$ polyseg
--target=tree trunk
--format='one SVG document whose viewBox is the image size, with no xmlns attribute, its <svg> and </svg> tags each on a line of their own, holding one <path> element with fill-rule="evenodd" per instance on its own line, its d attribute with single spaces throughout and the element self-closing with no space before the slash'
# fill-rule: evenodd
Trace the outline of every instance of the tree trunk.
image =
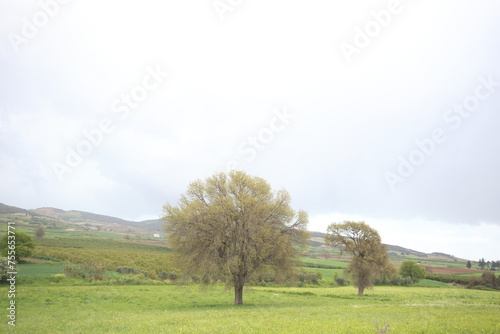
<svg viewBox="0 0 500 334">
<path fill-rule="evenodd" d="M 358 289 L 358 296 L 363 296 L 364 291 L 364 287 L 359 286 Z"/>
<path fill-rule="evenodd" d="M 234 305 L 243 305 L 243 283 L 236 282 L 234 283 L 235 295 L 235 300 Z"/>
</svg>

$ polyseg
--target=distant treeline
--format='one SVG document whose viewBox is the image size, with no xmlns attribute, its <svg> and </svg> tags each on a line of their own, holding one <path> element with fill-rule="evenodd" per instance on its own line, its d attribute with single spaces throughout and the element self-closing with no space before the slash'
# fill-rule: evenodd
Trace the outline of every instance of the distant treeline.
<svg viewBox="0 0 500 334">
<path fill-rule="evenodd" d="M 479 267 L 484 270 L 484 269 L 495 270 L 498 268 L 500 268 L 500 261 L 485 261 L 485 259 L 483 258 L 478 261 L 478 263 Z"/>
<path fill-rule="evenodd" d="M 426 279 L 438 281 L 446 283 L 456 283 L 461 285 L 465 285 L 467 288 L 480 289 L 500 289 L 500 277 L 496 277 L 493 272 L 484 272 L 480 277 L 468 276 L 461 276 L 446 274 L 440 274 L 426 273 Z"/>
<path fill-rule="evenodd" d="M 326 269 L 343 269 L 343 267 L 337 266 L 327 265 L 323 264 L 307 263 L 308 262 L 300 264 L 303 267 L 317 268 Z"/>
</svg>

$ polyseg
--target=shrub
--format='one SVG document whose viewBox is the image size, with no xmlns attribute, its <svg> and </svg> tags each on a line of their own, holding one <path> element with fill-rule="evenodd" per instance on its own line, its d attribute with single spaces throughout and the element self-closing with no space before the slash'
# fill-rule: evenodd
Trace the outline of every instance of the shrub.
<svg viewBox="0 0 500 334">
<path fill-rule="evenodd" d="M 173 272 L 170 272 L 168 275 L 168 279 L 169 279 L 173 281 L 177 280 L 178 276 L 177 273 Z"/>
<path fill-rule="evenodd" d="M 73 277 L 80 278 L 88 280 L 102 280 L 104 276 L 105 268 L 101 266 L 94 264 L 86 264 L 88 263 L 76 264 L 66 263 L 64 267 L 64 272 L 67 277 Z"/>
<path fill-rule="evenodd" d="M 411 277 L 405 277 L 397 276 L 390 281 L 390 285 L 399 286 L 406 286 L 410 285 L 414 283 Z"/>
<path fill-rule="evenodd" d="M 166 280 L 168 276 L 167 272 L 166 271 L 162 271 L 161 273 L 157 275 L 157 278 L 160 280 Z"/>
<path fill-rule="evenodd" d="M 6 257 L 0 257 L 0 283 L 6 283 L 7 281 L 7 272 L 13 271 L 15 270 L 10 270 L 8 264 L 8 258 Z"/>
<path fill-rule="evenodd" d="M 469 281 L 471 277 L 458 276 L 454 275 L 444 274 L 436 274 L 426 273 L 426 277 L 424 278 L 428 279 L 442 282 L 447 283 L 456 283 L 464 285 L 468 284 Z"/>
<path fill-rule="evenodd" d="M 307 274 L 302 273 L 298 275 L 298 279 L 300 282 L 304 282 L 306 280 Z"/>
<path fill-rule="evenodd" d="M 385 275 L 384 276 L 377 278 L 374 279 L 374 285 L 390 285 L 392 280 L 390 279 Z"/>
<path fill-rule="evenodd" d="M 131 267 L 121 266 L 116 269 L 117 272 L 124 274 L 134 274 L 132 275 L 142 274 L 146 277 L 148 277 L 148 275 L 147 271 L 145 271 L 137 269 Z"/>
<path fill-rule="evenodd" d="M 403 277 L 402 285 L 406 285 L 404 286 L 410 285 L 414 283 L 415 283 L 411 277 L 405 277 L 404 279 Z"/>
<path fill-rule="evenodd" d="M 297 278 L 299 282 L 303 284 L 306 283 L 315 284 L 319 284 L 319 280 L 323 279 L 322 278 L 322 274 L 318 272 L 317 273 L 313 273 L 303 272 L 299 274 L 298 274 Z"/>
<path fill-rule="evenodd" d="M 495 276 L 495 274 L 491 272 L 484 272 L 481 277 L 483 284 L 490 288 L 494 289 L 498 289 L 497 284 Z"/>
<path fill-rule="evenodd" d="M 499 289 L 500 287 L 499 281 L 500 279 L 495 277 L 494 273 L 488 272 L 484 272 L 481 277 L 478 278 L 474 277 L 470 278 L 467 284 L 467 288 L 472 289 L 470 288 L 477 289 Z"/>
<path fill-rule="evenodd" d="M 348 283 L 346 279 L 342 277 L 338 276 L 336 276 L 335 279 L 335 283 L 339 285 L 340 286 L 344 286 L 348 285 Z"/>
</svg>

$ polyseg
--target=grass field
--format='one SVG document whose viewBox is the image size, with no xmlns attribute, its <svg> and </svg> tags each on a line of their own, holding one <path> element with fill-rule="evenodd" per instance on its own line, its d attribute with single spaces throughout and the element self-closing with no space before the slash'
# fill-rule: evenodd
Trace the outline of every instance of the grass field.
<svg viewBox="0 0 500 334">
<path fill-rule="evenodd" d="M 55 263 L 27 264 L 19 264 L 17 268 L 18 273 L 17 277 L 21 279 L 30 278 L 45 277 L 64 272 L 64 263 L 60 262 Z"/>
<path fill-rule="evenodd" d="M 156 275 L 162 271 L 176 271 L 172 261 L 172 253 L 164 247 L 164 241 L 134 243 L 123 239 L 90 237 L 88 232 L 72 231 L 57 237 L 55 231 L 51 238 L 37 239 L 34 263 L 20 264 L 16 290 L 16 328 L 7 325 L 7 298 L 0 297 L 0 333 L 258 333 L 383 333 L 387 325 L 390 333 L 500 333 L 500 292 L 458 288 L 446 283 L 425 279 L 410 287 L 380 286 L 366 292 L 366 297 L 357 297 L 355 287 L 337 287 L 333 280 L 335 275 L 344 276 L 348 261 L 319 259 L 311 257 L 301 257 L 305 270 L 320 273 L 324 276 L 316 285 L 306 284 L 302 287 L 272 287 L 264 286 L 249 288 L 244 293 L 245 306 L 233 307 L 233 292 L 224 290 L 222 286 L 202 288 L 198 285 L 178 285 L 158 280 Z M 91 262 L 108 268 L 103 281 L 93 282 L 78 278 L 58 277 L 52 275 L 64 273 L 64 262 L 49 262 L 54 258 L 75 263 Z M 150 272 L 148 278 L 123 275 L 114 271 L 117 266 L 128 266 Z M 466 266 L 454 261 L 426 260 L 432 268 L 453 269 Z M 9 287 L 0 284 L 0 296 L 7 296 Z M 478 277 L 482 274 L 470 272 L 471 276 Z"/>
<path fill-rule="evenodd" d="M 331 280 L 333 280 L 335 273 L 339 276 L 344 276 L 344 270 L 342 269 L 333 269 L 315 268 L 305 267 L 301 267 L 301 269 L 314 273 L 317 272 L 321 273 L 324 279 Z"/>
<path fill-rule="evenodd" d="M 4 321 L 0 325 L 0 332 L 7 333 L 207 333 L 377 333 L 376 326 L 389 326 L 390 333 L 500 333 L 500 292 L 482 291 L 451 288 L 391 287 L 378 287 L 368 291 L 366 297 L 357 297 L 354 287 L 330 288 L 251 288 L 244 293 L 245 306 L 232 306 L 233 296 L 231 291 L 226 291 L 220 286 L 204 289 L 197 286 L 164 285 L 116 286 L 54 286 L 18 286 L 16 331 Z M 0 295 L 6 295 L 7 287 L 1 286 Z"/>
<path fill-rule="evenodd" d="M 302 257 L 300 261 L 313 264 L 334 266 L 343 268 L 347 267 L 349 263 L 348 261 L 330 260 L 326 260 L 318 259 L 307 257 Z"/>
</svg>

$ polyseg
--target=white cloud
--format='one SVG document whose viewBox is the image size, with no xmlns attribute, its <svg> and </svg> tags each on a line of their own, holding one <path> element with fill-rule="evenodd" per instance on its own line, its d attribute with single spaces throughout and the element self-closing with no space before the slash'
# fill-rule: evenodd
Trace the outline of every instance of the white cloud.
<svg viewBox="0 0 500 334">
<path fill-rule="evenodd" d="M 296 207 L 310 212 L 312 226 L 325 227 L 329 218 L 347 219 L 331 212 L 345 212 L 359 220 L 377 223 L 383 237 L 403 246 L 427 244 L 441 248 L 428 251 L 452 252 L 461 243 L 490 247 L 489 255 L 498 250 L 487 233 L 498 234 L 478 222 L 500 223 L 500 210 L 494 199 L 499 197 L 497 171 L 500 165 L 497 153 L 500 90 L 484 103 L 425 163 L 392 194 L 383 176 L 386 171 L 396 168 L 399 155 L 408 155 L 415 147 L 415 141 L 429 135 L 435 127 L 443 126 L 443 112 L 474 92 L 478 77 L 492 74 L 500 82 L 499 51 L 496 43 L 500 10 L 496 2 L 445 1 L 437 5 L 430 1 L 402 1 L 404 10 L 347 65 L 338 44 L 353 38 L 355 28 L 371 20 L 370 11 L 386 8 L 388 2 L 322 2 L 314 4 L 290 1 L 246 2 L 222 22 L 208 2 L 202 1 L 167 2 L 141 1 L 71 1 L 16 54 L 7 38 L 0 39 L 0 110 L 2 123 L 0 137 L 0 183 L 3 189 L 14 189 L 0 197 L 1 202 L 23 207 L 52 206 L 79 208 L 126 218 L 156 215 L 166 201 L 174 203 L 190 181 L 224 169 L 230 160 L 239 159 L 238 146 L 268 125 L 273 109 L 288 106 L 298 117 L 251 161 L 243 161 L 242 167 L 250 173 L 266 178 L 273 186 L 289 189 Z M 116 127 L 68 177 L 61 185 L 51 168 L 52 161 L 65 161 L 68 149 L 83 140 L 82 130 L 95 128 L 103 118 L 111 118 Z M 123 122 L 112 110 L 113 102 L 142 82 L 146 67 L 159 65 L 171 75 Z M 0 37 L 11 32 L 21 33 L 23 16 L 30 17 L 41 8 L 38 1 L 0 4 Z M 415 234 L 418 225 L 430 227 Z M 460 226 L 457 232 L 449 230 L 450 226 Z"/>
</svg>

